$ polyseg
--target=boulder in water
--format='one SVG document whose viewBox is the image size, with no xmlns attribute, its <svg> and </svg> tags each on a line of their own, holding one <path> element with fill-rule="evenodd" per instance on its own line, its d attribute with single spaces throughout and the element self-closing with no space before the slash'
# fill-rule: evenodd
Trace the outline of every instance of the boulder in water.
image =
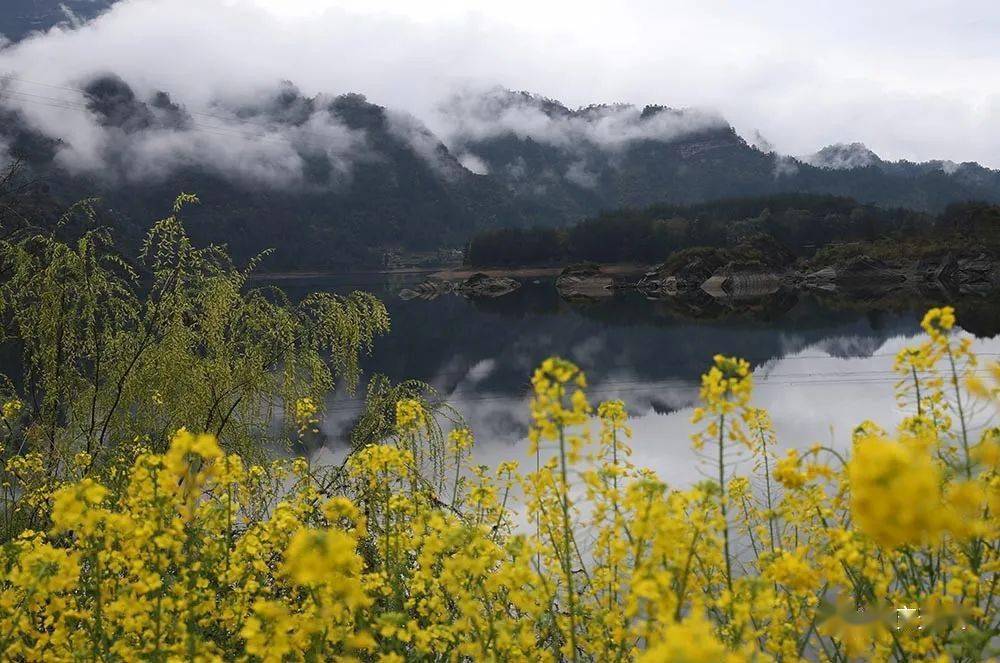
<svg viewBox="0 0 1000 663">
<path fill-rule="evenodd" d="M 411 288 L 404 289 L 399 292 L 399 298 L 406 300 L 416 299 L 433 300 L 440 296 L 454 291 L 454 283 L 431 277 Z"/>
<path fill-rule="evenodd" d="M 483 273 L 476 273 L 458 285 L 456 289 L 464 296 L 472 298 L 496 298 L 510 293 L 520 288 L 521 284 L 516 280 L 508 277 L 494 276 Z"/>
<path fill-rule="evenodd" d="M 555 283 L 560 295 L 566 298 L 594 298 L 612 296 L 614 283 L 613 277 L 603 272 L 601 267 L 594 263 L 583 263 L 566 267 L 560 274 Z"/>
</svg>

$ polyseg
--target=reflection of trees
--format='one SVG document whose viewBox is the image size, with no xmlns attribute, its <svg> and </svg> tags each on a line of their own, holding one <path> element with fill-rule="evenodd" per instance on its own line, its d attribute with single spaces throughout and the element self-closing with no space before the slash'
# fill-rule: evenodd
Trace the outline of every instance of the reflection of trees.
<svg viewBox="0 0 1000 663">
<path fill-rule="evenodd" d="M 742 321 L 770 322 L 779 319 L 795 307 L 799 300 L 798 294 L 790 290 L 782 290 L 764 297 L 747 298 L 713 297 L 700 290 L 677 297 L 648 300 L 637 293 L 627 292 L 614 297 L 600 300 L 581 300 L 570 303 L 574 312 L 614 324 L 675 324 L 679 322 Z"/>
<path fill-rule="evenodd" d="M 830 339 L 855 338 L 872 341 L 856 344 L 850 354 L 860 356 L 892 336 L 912 332 L 925 308 L 940 302 L 929 294 L 858 301 L 826 295 L 781 292 L 769 297 L 746 300 L 716 300 L 705 294 L 696 300 L 671 299 L 651 301 L 631 291 L 597 301 L 567 302 L 561 299 L 549 279 L 537 284 L 528 279 L 520 290 L 498 299 L 467 300 L 457 295 L 446 295 L 432 301 L 402 301 L 390 290 L 377 290 L 389 307 L 393 331 L 376 345 L 374 355 L 364 361 L 365 370 L 380 372 L 397 381 L 410 378 L 432 381 L 445 393 L 457 389 L 486 397 L 521 395 L 531 370 L 549 355 L 560 355 L 579 363 L 596 381 L 617 379 L 624 375 L 636 381 L 697 380 L 711 356 L 721 350 L 760 363 Z M 993 335 L 1000 327 L 1000 303 L 995 298 L 956 297 L 958 313 L 964 327 L 976 335 Z M 473 385 L 465 382 L 469 369 L 486 359 L 495 359 L 495 369 Z M 355 277 L 346 284 L 330 281 L 328 287 L 338 290 L 360 287 Z M 311 291 L 324 285 L 312 279 L 300 287 Z M 952 300 L 950 295 L 938 294 L 941 303 Z M 294 299 L 294 289 L 282 285 Z"/>
<path fill-rule="evenodd" d="M 826 308 L 832 311 L 866 313 L 872 320 L 873 329 L 877 328 L 875 320 L 883 313 L 903 314 L 908 313 L 918 313 L 932 307 L 949 305 L 954 307 L 962 328 L 978 337 L 993 337 L 1000 334 L 1000 289 L 984 293 L 965 293 L 950 291 L 942 286 L 934 290 L 903 289 L 872 294 L 866 297 L 847 296 L 843 293 L 827 293 L 817 295 L 817 300 Z"/>
<path fill-rule="evenodd" d="M 854 311 L 830 311 L 812 299 L 781 296 L 742 302 L 710 302 L 714 317 L 700 318 L 683 309 L 678 311 L 674 301 L 650 302 L 634 292 L 599 301 L 568 303 L 561 300 L 550 284 L 527 284 L 516 293 L 493 300 L 466 300 L 458 296 L 445 296 L 432 301 L 387 299 L 394 331 L 379 344 L 366 366 L 395 378 L 438 379 L 437 385 L 446 391 L 457 386 L 472 366 L 485 359 L 496 359 L 495 371 L 474 386 L 478 393 L 514 393 L 525 388 L 525 376 L 543 359 L 556 353 L 578 362 L 595 377 L 626 373 L 638 379 L 660 380 L 669 379 L 696 380 L 713 354 L 722 349 L 760 363 L 783 355 L 791 350 L 835 336 L 876 336 L 879 340 L 913 328 L 917 313 L 887 314 L 876 331 L 865 314 Z"/>
<path fill-rule="evenodd" d="M 509 317 L 522 318 L 529 315 L 535 315 L 556 314 L 567 309 L 549 278 L 536 283 L 532 279 L 522 280 L 522 287 L 506 295 L 495 298 L 476 298 L 468 300 L 471 306 L 484 313 L 493 314 Z"/>
<path fill-rule="evenodd" d="M 996 291 L 984 297 L 969 296 L 959 299 L 952 304 L 955 308 L 957 317 L 962 328 L 978 337 L 994 337 L 1000 334 L 1000 291 Z"/>
</svg>

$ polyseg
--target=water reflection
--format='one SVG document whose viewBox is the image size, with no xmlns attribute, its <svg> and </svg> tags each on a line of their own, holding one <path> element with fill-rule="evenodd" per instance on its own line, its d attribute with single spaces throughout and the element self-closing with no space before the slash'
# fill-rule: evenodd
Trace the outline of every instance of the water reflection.
<svg viewBox="0 0 1000 663">
<path fill-rule="evenodd" d="M 819 442 L 843 448 L 849 443 L 851 428 L 866 418 L 891 428 L 901 416 L 893 395 L 892 357 L 902 346 L 919 342 L 919 320 L 924 309 L 939 302 L 918 301 L 844 307 L 813 298 L 797 296 L 727 311 L 701 310 L 707 319 L 669 302 L 649 302 L 632 293 L 597 302 L 563 302 L 549 282 L 529 283 L 514 294 L 494 300 L 469 301 L 453 294 L 430 301 L 401 301 L 395 294 L 406 282 L 375 278 L 370 281 L 306 280 L 281 284 L 292 294 L 323 288 L 334 290 L 369 289 L 385 299 L 392 319 L 393 332 L 376 343 L 375 354 L 364 362 L 365 371 L 382 373 L 397 381 L 413 377 L 431 383 L 458 409 L 477 434 L 476 460 L 487 465 L 527 457 L 528 381 L 532 370 L 547 356 L 560 355 L 575 361 L 589 374 L 591 402 L 621 397 L 633 416 L 635 463 L 656 469 L 669 483 L 684 484 L 698 478 L 698 464 L 690 447 L 690 408 L 696 398 L 698 379 L 714 354 L 721 352 L 746 358 L 753 364 L 756 383 L 755 404 L 770 409 L 781 445 L 803 447 Z M 998 308 L 989 300 L 968 300 L 959 305 L 959 321 L 980 336 L 973 348 L 987 355 L 1000 355 L 1000 339 L 995 339 Z M 331 396 L 324 428 L 327 453 L 341 451 L 360 408 L 359 398 L 340 393 Z"/>
</svg>

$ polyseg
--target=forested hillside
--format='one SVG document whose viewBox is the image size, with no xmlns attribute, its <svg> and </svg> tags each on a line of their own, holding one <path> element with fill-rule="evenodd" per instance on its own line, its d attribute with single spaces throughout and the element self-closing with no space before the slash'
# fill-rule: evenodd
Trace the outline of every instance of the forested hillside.
<svg viewBox="0 0 1000 663">
<path fill-rule="evenodd" d="M 662 261 L 677 250 L 696 246 L 731 247 L 763 233 L 799 255 L 809 255 L 829 244 L 856 241 L 868 242 L 887 237 L 929 237 L 935 233 L 969 229 L 970 224 L 991 228 L 994 235 L 1000 226 L 990 221 L 997 208 L 986 204 L 960 206 L 955 204 L 940 216 L 901 208 L 887 208 L 863 204 L 849 198 L 814 194 L 783 194 L 761 197 L 728 199 L 691 205 L 664 204 L 605 213 L 564 229 L 538 228 L 490 230 L 476 235 L 469 243 L 466 258 L 471 265 L 554 264 L 577 261 L 654 263 Z"/>
</svg>

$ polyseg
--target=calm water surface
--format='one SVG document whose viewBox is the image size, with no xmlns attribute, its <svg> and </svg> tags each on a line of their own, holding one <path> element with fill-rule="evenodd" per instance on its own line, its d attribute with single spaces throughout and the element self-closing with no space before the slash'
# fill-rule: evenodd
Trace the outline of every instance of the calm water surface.
<svg viewBox="0 0 1000 663">
<path fill-rule="evenodd" d="M 894 310 L 838 308 L 809 297 L 781 297 L 747 310 L 716 304 L 697 311 L 679 310 L 669 303 L 651 302 L 633 293 L 598 302 L 569 303 L 560 298 L 550 280 L 529 282 L 516 293 L 494 300 L 469 300 L 450 294 L 431 301 L 399 299 L 398 291 L 421 277 L 387 277 L 380 275 L 354 275 L 336 278 L 306 278 L 279 282 L 293 297 L 314 290 L 345 292 L 361 288 L 380 296 L 387 305 L 393 325 L 391 333 L 376 342 L 374 353 L 362 362 L 366 373 L 380 372 L 395 381 L 414 378 L 431 384 L 461 413 L 477 434 L 476 460 L 490 466 L 507 459 L 527 460 L 528 383 L 532 370 L 546 357 L 557 355 L 573 360 L 587 372 L 591 402 L 618 397 L 627 403 L 632 416 L 634 463 L 655 469 L 670 483 L 687 483 L 699 477 L 698 464 L 689 444 L 691 408 L 696 400 L 699 377 L 716 353 L 741 356 L 752 362 L 756 385 L 754 403 L 771 411 L 781 446 L 802 448 L 820 442 L 842 448 L 848 445 L 852 427 L 866 418 L 891 427 L 902 415 L 893 397 L 892 359 L 901 347 L 921 341 L 919 323 L 924 308 L 940 302 L 930 301 L 898 306 Z M 996 306 L 984 299 L 958 307 L 959 318 L 976 338 L 975 350 L 987 356 L 1000 354 Z M 323 430 L 327 454 L 341 451 L 360 408 L 361 395 L 332 394 Z"/>
</svg>

